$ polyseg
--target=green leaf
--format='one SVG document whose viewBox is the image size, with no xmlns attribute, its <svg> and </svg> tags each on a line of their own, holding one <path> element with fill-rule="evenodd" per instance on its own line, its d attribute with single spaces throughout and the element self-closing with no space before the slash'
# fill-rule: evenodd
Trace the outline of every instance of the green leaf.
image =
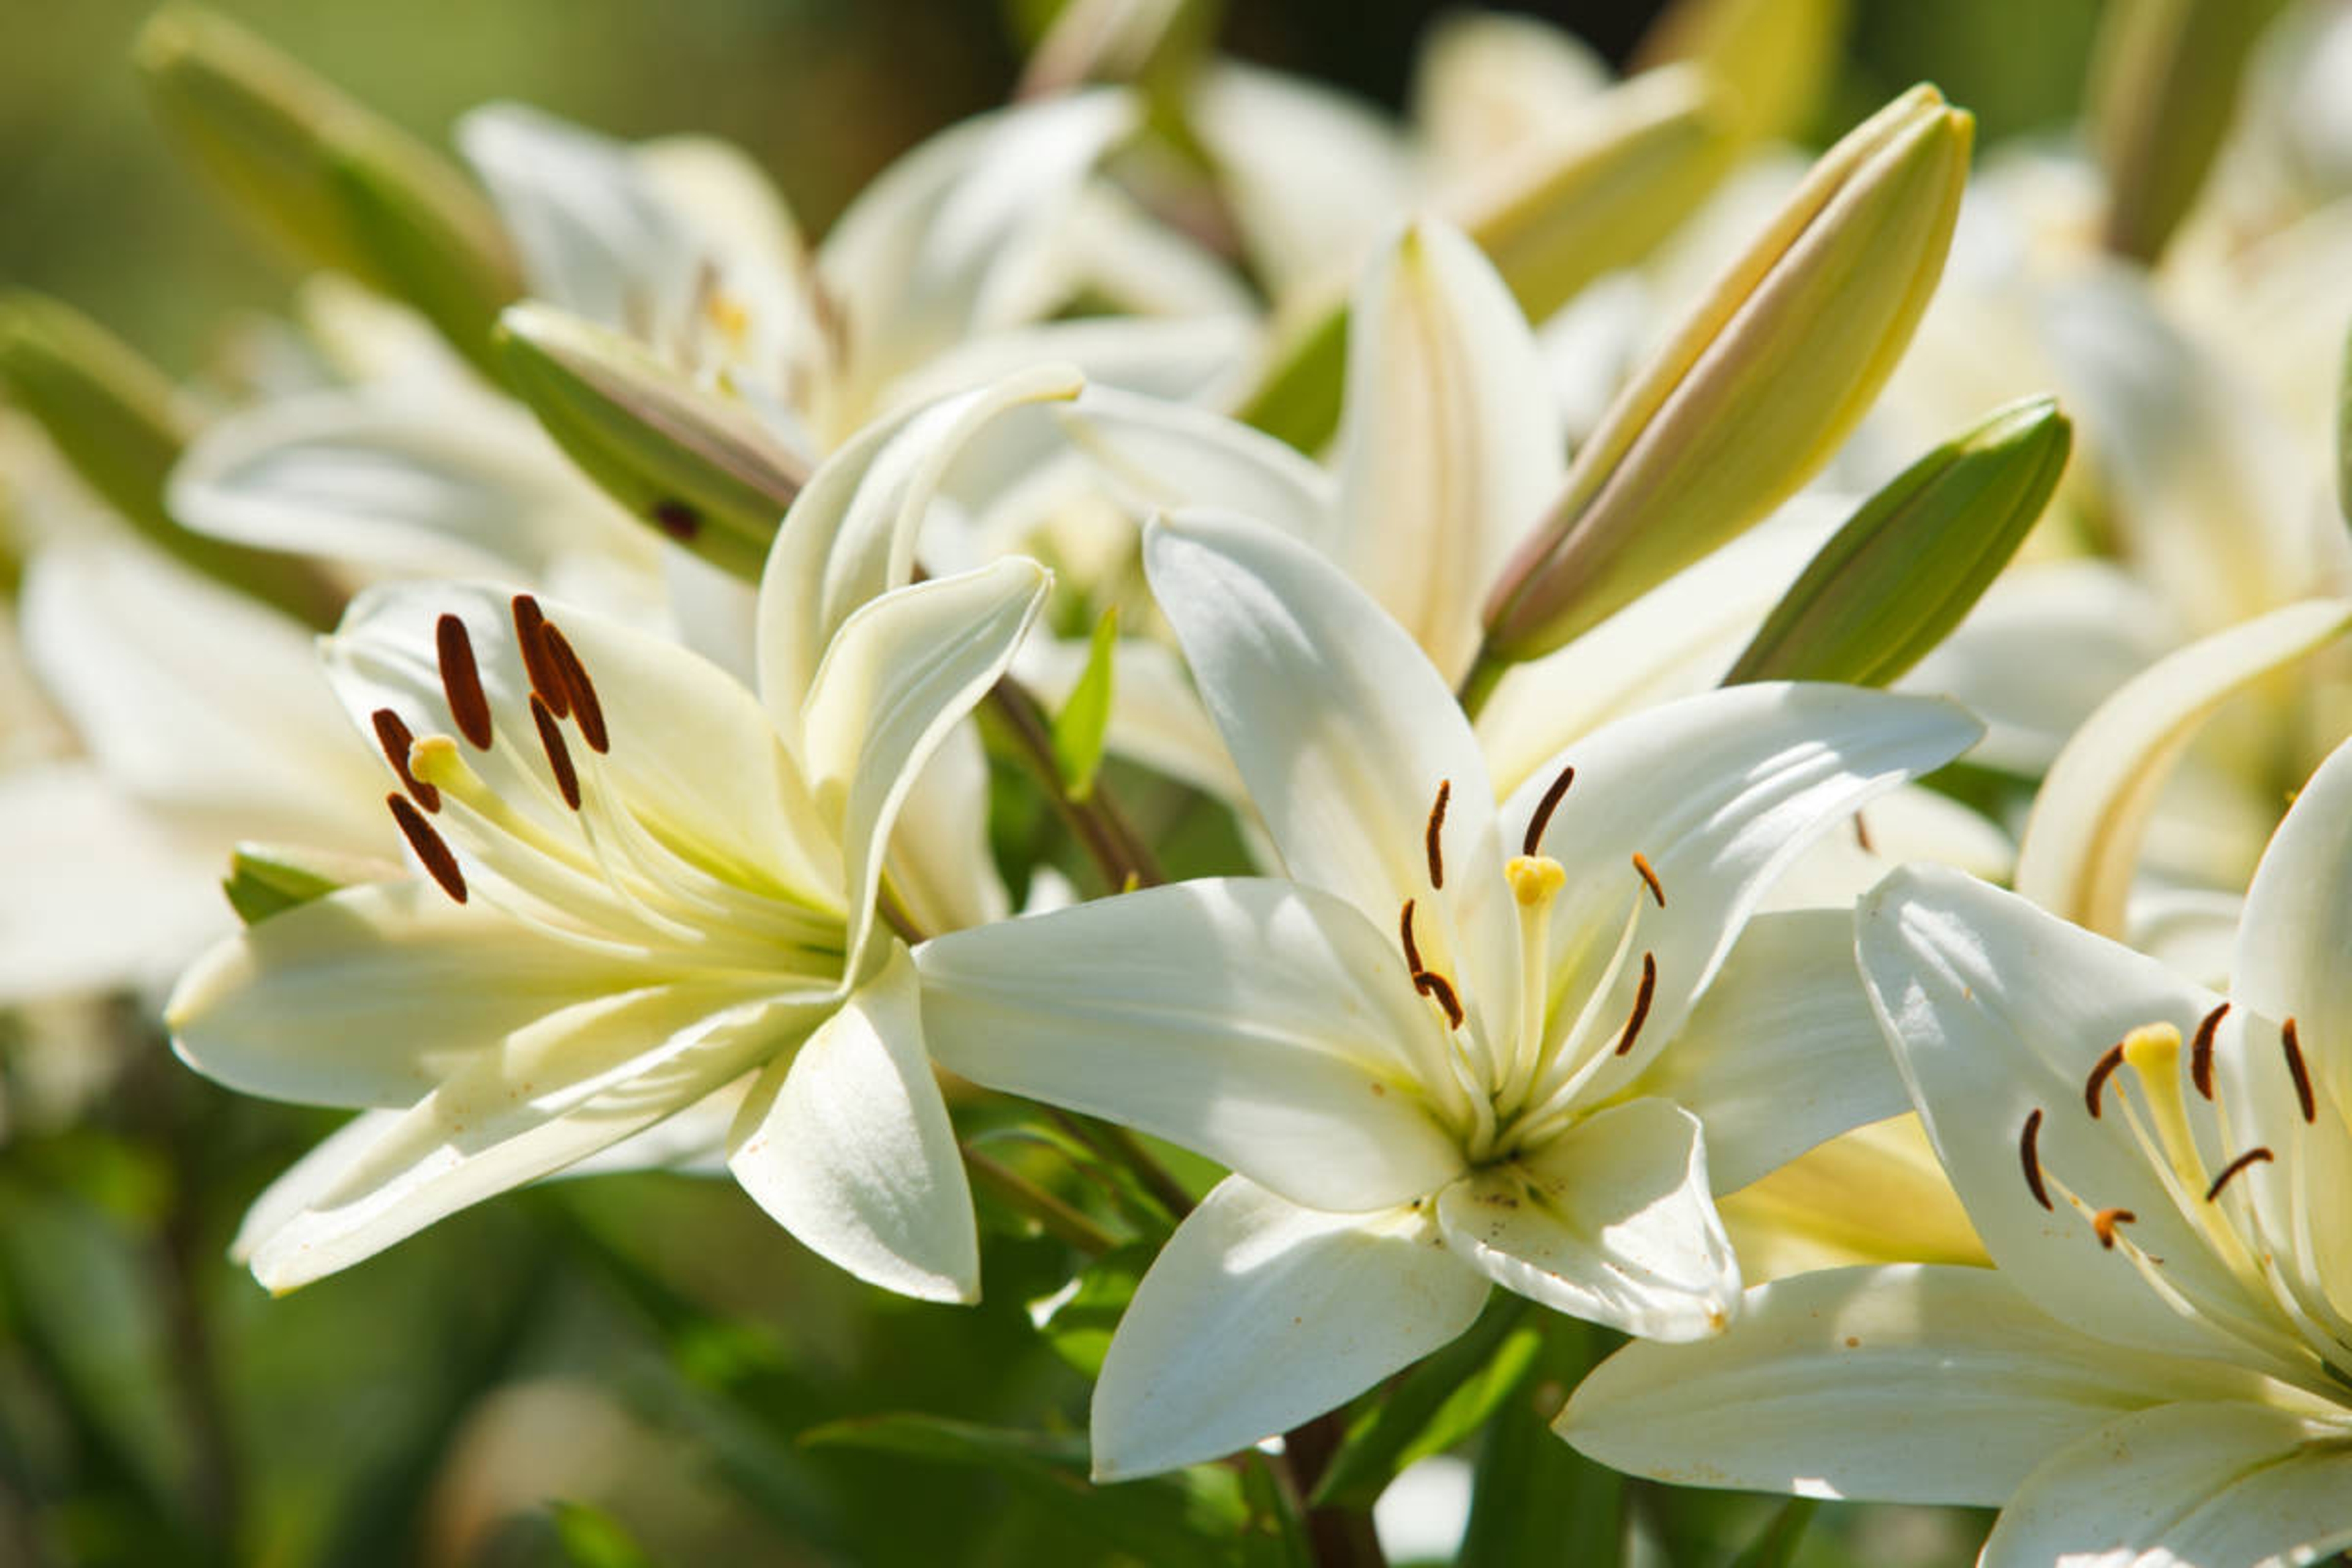
<svg viewBox="0 0 2352 1568">
<path fill-rule="evenodd" d="M 1793 1498 L 1778 1510 L 1763 1532 L 1730 1563 L 1729 1568 L 1789 1568 L 1819 1506 L 1817 1499 Z"/>
<path fill-rule="evenodd" d="M 1056 1303 L 1041 1326 L 1041 1332 L 1056 1353 L 1088 1378 L 1097 1376 L 1113 1331 L 1132 1299 L 1139 1281 L 1159 1250 L 1155 1244 L 1139 1243 L 1122 1247 L 1088 1264 L 1072 1282 L 1073 1289 Z"/>
<path fill-rule="evenodd" d="M 782 518 L 808 475 L 797 456 L 781 447 L 747 408 L 688 380 L 626 337 L 538 302 L 504 310 L 495 335 L 509 384 L 570 458 L 626 510 L 723 570 L 756 583 Z"/>
<path fill-rule="evenodd" d="M 654 1562 L 627 1530 L 608 1513 L 583 1502 L 558 1500 L 551 1505 L 557 1536 L 567 1563 L 577 1568 L 655 1568 Z"/>
<path fill-rule="evenodd" d="M 1084 1531 L 1111 1548 L 1167 1568 L 1213 1568 L 1226 1562 L 1225 1545 L 1247 1522 L 1247 1508 L 1229 1470 L 1203 1468 L 1196 1477 L 1160 1477 L 1098 1489 L 1088 1479 L 1085 1439 L 1008 1429 L 915 1413 L 845 1419 L 811 1429 L 799 1438 L 804 1447 L 860 1449 L 903 1459 L 983 1468 L 998 1476 L 1067 1525 Z"/>
<path fill-rule="evenodd" d="M 1553 1433 L 1549 1426 L 1575 1383 L 1613 1347 L 1614 1335 L 1564 1317 L 1541 1320 L 1544 1342 L 1534 1370 L 1489 1421 L 1475 1466 L 1473 1505 L 1456 1568 L 1517 1568 L 1535 1563 L 1574 1563 L 1580 1568 L 1612 1568 L 1625 1559 L 1625 1500 L 1623 1478 L 1583 1458 Z"/>
<path fill-rule="evenodd" d="M 1369 1508 L 1396 1475 L 1417 1460 L 1445 1450 L 1479 1429 L 1527 1375 L 1543 1344 L 1539 1329 L 1522 1325 L 1530 1305 L 1522 1296 L 1497 1291 L 1471 1330 L 1395 1380 L 1379 1400 L 1354 1418 L 1318 1484 L 1312 1501 L 1317 1506 Z"/>
<path fill-rule="evenodd" d="M 1346 369 L 1349 316 L 1345 303 L 1331 306 L 1281 336 L 1271 364 L 1235 415 L 1237 418 L 1312 457 L 1328 442 L 1339 424 Z"/>
<path fill-rule="evenodd" d="M 237 845 L 232 854 L 229 872 L 221 882 L 226 896 L 243 923 L 249 926 L 348 886 L 381 874 L 379 869 L 349 857 L 296 847 L 245 842 Z"/>
<path fill-rule="evenodd" d="M 1888 686 L 1936 647 L 1961 620 L 2008 563 L 2040 516 L 2064 469 L 2071 446 L 2071 426 L 2051 398 L 2040 397 L 2008 405 L 1967 434 L 1933 450 L 1867 500 L 1813 558 L 1725 678 L 1725 685 L 1764 679 L 1830 680 L 1873 686 Z"/>
<path fill-rule="evenodd" d="M 1074 802 L 1090 799 L 1102 760 L 1114 693 L 1113 657 L 1118 638 L 1118 612 L 1116 604 L 1103 613 L 1093 630 L 1087 665 L 1052 722 L 1052 744 L 1055 761 L 1068 795 Z"/>
<path fill-rule="evenodd" d="M 57 300 L 19 291 L 0 298 L 0 382 L 16 405 L 37 421 L 79 477 L 148 541 L 185 564 L 319 627 L 331 626 L 340 613 L 341 596 L 314 568 L 299 558 L 224 542 L 179 526 L 163 509 L 167 477 L 196 427 L 163 374 L 100 324 Z"/>
</svg>

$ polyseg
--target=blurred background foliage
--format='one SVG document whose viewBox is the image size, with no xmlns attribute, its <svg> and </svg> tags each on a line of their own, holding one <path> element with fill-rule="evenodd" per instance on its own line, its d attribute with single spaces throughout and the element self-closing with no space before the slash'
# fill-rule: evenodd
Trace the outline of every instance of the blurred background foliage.
<svg viewBox="0 0 2352 1568">
<path fill-rule="evenodd" d="M 1264 1465 L 1096 1491 L 1083 1483 L 1084 1331 L 1040 1340 L 1027 1305 L 1069 1278 L 1077 1256 L 983 1203 L 989 1301 L 970 1310 L 887 1299 L 815 1263 L 729 1184 L 656 1175 L 551 1184 L 474 1209 L 348 1273 L 273 1302 L 224 1257 L 246 1204 L 334 1124 L 329 1116 L 236 1099 L 184 1071 L 128 1005 L 85 1004 L 0 1022 L 0 1564 L 537 1564 L 1191 1562 L 1173 1528 L 1189 1518 L 1226 1531 L 1244 1562 L 1287 1562 L 1265 1523 Z M 1051 0 L 216 0 L 219 7 L 436 144 L 459 111 L 490 97 L 523 100 L 625 137 L 693 129 L 740 142 L 772 170 L 807 227 L 818 231 L 872 173 L 936 127 L 1003 100 Z M 122 0 L 0 0 L 0 282 L 51 292 L 91 312 L 176 373 L 202 363 L 236 312 L 279 307 L 290 284 L 178 162 L 146 114 L 126 51 L 149 6 Z M 1473 1519 L 1466 1561 L 1580 1563 L 1630 1513 L 1641 1563 L 1780 1563 L 1802 1517 L 1777 1500 L 1663 1491 L 1599 1473 L 1544 1433 L 1540 1421 L 1597 1346 L 1580 1325 L 1555 1319 L 1505 1398 L 1478 1463 L 1520 1477 L 1517 1508 Z M 2075 113 L 2097 0 L 1856 0 L 1843 71 L 1813 132 L 1825 140 L 1909 81 L 1930 78 L 1979 115 L 1983 139 L 2063 131 Z M 1257 0 L 1234 8 L 1224 37 L 1234 52 L 1401 103 L 1418 33 L 1437 7 L 1392 0 Z M 1848 1509 L 1822 1514 L 1792 1558 L 1809 1566 L 1969 1561 L 1985 1521 L 1950 1510 Z M 1539 10 L 1622 61 L 1655 5 L 1565 0 Z M 989 1426 L 1035 1435 L 1009 1447 Z"/>
</svg>

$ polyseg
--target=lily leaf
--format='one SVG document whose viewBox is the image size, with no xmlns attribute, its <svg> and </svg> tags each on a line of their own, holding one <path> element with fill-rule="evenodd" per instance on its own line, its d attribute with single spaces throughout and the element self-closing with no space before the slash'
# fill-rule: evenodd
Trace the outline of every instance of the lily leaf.
<svg viewBox="0 0 2352 1568">
<path fill-rule="evenodd" d="M 1535 1369 L 1489 1422 L 1476 1463 L 1471 1512 L 1456 1568 L 1509 1568 L 1533 1562 L 1574 1563 L 1581 1568 L 1612 1568 L 1624 1561 L 1625 1496 L 1623 1478 L 1578 1454 L 1548 1427 L 1575 1384 L 1619 1342 L 1609 1332 L 1562 1317 L 1543 1320 L 1544 1342 Z"/>
<path fill-rule="evenodd" d="M 1471 1330 L 1395 1381 L 1380 1400 L 1355 1418 L 1324 1472 L 1311 1500 L 1318 1506 L 1369 1507 L 1402 1470 L 1422 1458 L 1445 1450 L 1479 1429 L 1523 1381 L 1543 1344 L 1540 1330 L 1525 1324 L 1530 1303 L 1517 1295 L 1498 1291 Z"/>
<path fill-rule="evenodd" d="M 1133 1297 L 1138 1283 L 1159 1249 L 1156 1244 L 1139 1243 L 1120 1247 L 1088 1264 L 1076 1277 L 1067 1293 L 1061 1296 L 1041 1325 L 1042 1333 L 1053 1349 L 1075 1368 L 1089 1377 L 1097 1376 L 1113 1331 Z"/>
<path fill-rule="evenodd" d="M 1101 763 L 1114 693 L 1113 656 L 1118 639 L 1118 610 L 1115 605 L 1106 611 L 1094 628 L 1087 664 L 1053 721 L 1052 739 L 1056 763 L 1070 798 L 1080 803 L 1090 798 Z"/>
<path fill-rule="evenodd" d="M 1773 1514 L 1773 1518 L 1758 1538 L 1733 1561 L 1729 1568 L 1789 1568 L 1819 1506 L 1818 1499 L 1792 1498 Z"/>
<path fill-rule="evenodd" d="M 551 1505 L 556 1531 L 566 1562 L 575 1568 L 654 1568 L 654 1561 L 620 1521 L 603 1510 L 584 1503 L 559 1500 Z"/>
</svg>

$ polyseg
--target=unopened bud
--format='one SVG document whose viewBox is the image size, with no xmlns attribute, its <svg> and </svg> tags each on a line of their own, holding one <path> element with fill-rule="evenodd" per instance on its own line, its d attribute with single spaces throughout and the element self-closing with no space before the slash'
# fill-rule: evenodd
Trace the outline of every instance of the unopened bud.
<svg viewBox="0 0 2352 1568">
<path fill-rule="evenodd" d="M 765 429 L 746 407 L 689 381 L 631 339 L 541 304 L 510 307 L 500 318 L 497 337 L 509 382 L 565 452 L 627 510 L 715 564 L 756 582 L 778 526 L 806 478 L 805 465 Z"/>
<path fill-rule="evenodd" d="M 2071 427 L 2053 399 L 2040 396 L 2001 409 L 1965 436 L 1935 449 L 1868 500 L 1822 549 L 1769 615 L 1724 682 L 1803 679 L 1883 687 L 1898 679 L 1955 627 L 1998 575 L 2037 521 L 2060 479 L 2071 448 Z"/>
<path fill-rule="evenodd" d="M 335 624 L 341 595 L 316 569 L 296 557 L 235 545 L 184 528 L 166 512 L 163 500 L 167 477 L 196 427 L 166 376 L 113 334 L 63 302 L 26 292 L 0 298 L 0 385 L 13 404 L 37 421 L 79 478 L 142 536 L 185 564 L 321 628 Z"/>
<path fill-rule="evenodd" d="M 1487 605 L 1486 669 L 1555 648 L 1767 515 L 1817 471 L 1853 429 L 1897 361 L 1942 270 L 1965 181 L 1973 121 L 1925 85 L 1900 98 L 1827 152 L 1770 225 L 1717 281 L 1664 347 L 1623 390 L 1573 463 L 1561 497 L 1503 574 Z"/>
<path fill-rule="evenodd" d="M 519 264 L 489 204 L 454 164 L 409 134 L 239 27 L 198 8 L 177 6 L 157 14 L 141 33 L 135 55 L 161 119 L 183 147 L 263 229 L 301 263 L 341 270 L 425 313 L 460 352 L 485 367 L 491 362 L 488 336 L 499 309 L 522 293 Z"/>
</svg>

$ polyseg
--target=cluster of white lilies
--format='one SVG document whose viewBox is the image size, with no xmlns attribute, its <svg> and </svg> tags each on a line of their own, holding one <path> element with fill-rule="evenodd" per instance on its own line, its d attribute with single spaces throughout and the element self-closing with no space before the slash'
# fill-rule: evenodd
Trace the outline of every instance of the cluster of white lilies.
<svg viewBox="0 0 2352 1568">
<path fill-rule="evenodd" d="M 1432 41 L 1413 126 L 1197 52 L 1172 8 L 1078 5 L 1039 57 L 1024 100 L 908 153 L 813 247 L 741 153 L 688 138 L 628 146 L 514 105 L 475 110 L 455 137 L 471 177 L 209 16 L 167 14 L 141 47 L 167 127 L 321 272 L 229 399 L 173 388 L 63 305 L 11 300 L 0 350 L 19 548 L 0 995 L 146 987 L 186 1063 L 235 1090 L 357 1113 L 253 1205 L 237 1252 L 277 1291 L 349 1267 L 464 1206 L 553 1175 L 657 1166 L 723 1171 L 807 1248 L 884 1290 L 967 1302 L 985 1289 L 973 1186 L 1087 1254 L 1131 1236 L 1160 1243 L 1100 1363 L 1090 1437 L 1101 1481 L 1219 1459 L 1339 1409 L 1465 1332 L 1497 1289 L 1633 1337 L 1559 1410 L 1560 1436 L 1609 1467 L 1680 1484 L 2001 1508 L 1985 1563 L 2290 1563 L 2352 1546 L 2352 759 L 2336 638 L 2351 626 L 2351 547 L 2335 497 L 2334 395 L 2352 289 L 2352 209 L 2325 203 L 2352 136 L 2297 106 L 2351 88 L 2352 30 L 2294 12 L 2229 137 L 2114 109 L 2101 161 L 2013 154 L 1968 184 L 1969 117 L 1915 88 L 1804 167 L 1774 148 L 1822 7 L 1685 4 L 1649 70 L 1623 81 L 1531 24 L 1462 19 Z M 1024 1100 L 1125 1172 L 1163 1222 L 1125 1231 L 1059 1168 L 1011 1168 L 959 1140 L 966 1103 Z M 2217 47 L 2197 5 L 2120 8 L 2121 102 L 2196 67 L 2226 110 L 2253 35 Z M 1051 833 L 991 837 L 1015 795 Z M 1228 1173 L 1188 1187 L 1165 1144 Z"/>
</svg>

